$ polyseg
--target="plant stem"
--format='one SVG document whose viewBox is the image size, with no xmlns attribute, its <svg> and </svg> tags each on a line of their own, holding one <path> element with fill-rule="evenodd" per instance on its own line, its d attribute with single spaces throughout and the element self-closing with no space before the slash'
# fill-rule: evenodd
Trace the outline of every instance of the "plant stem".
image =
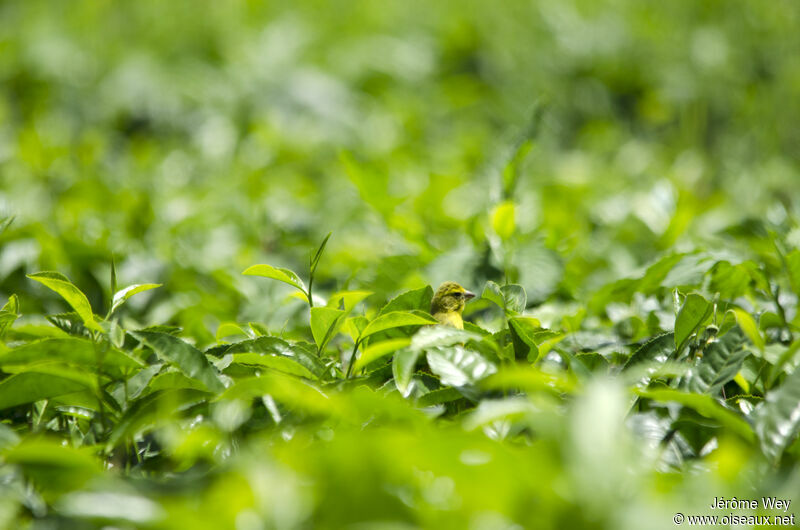
<svg viewBox="0 0 800 530">
<path fill-rule="evenodd" d="M 346 372 L 346 379 L 350 379 L 351 375 L 358 347 L 360 343 L 360 339 L 354 342 L 354 347 L 352 351 Z"/>
</svg>

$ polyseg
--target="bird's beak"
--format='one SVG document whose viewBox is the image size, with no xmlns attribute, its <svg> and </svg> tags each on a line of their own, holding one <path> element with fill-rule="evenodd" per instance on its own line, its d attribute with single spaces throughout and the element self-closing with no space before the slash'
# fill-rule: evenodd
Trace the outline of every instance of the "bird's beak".
<svg viewBox="0 0 800 530">
<path fill-rule="evenodd" d="M 476 296 L 475 293 L 468 291 L 463 291 L 465 292 L 463 294 L 467 301 L 475 297 Z"/>
</svg>

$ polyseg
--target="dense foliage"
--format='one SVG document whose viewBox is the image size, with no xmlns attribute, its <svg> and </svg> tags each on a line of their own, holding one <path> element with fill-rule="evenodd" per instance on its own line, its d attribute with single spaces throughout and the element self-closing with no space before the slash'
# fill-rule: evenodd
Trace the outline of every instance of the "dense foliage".
<svg viewBox="0 0 800 530">
<path fill-rule="evenodd" d="M 0 9 L 0 527 L 65 528 L 668 528 L 676 513 L 704 514 L 716 497 L 791 499 L 800 489 L 800 242 L 797 134 L 800 114 L 799 12 L 793 2 L 519 1 L 308 1 L 269 5 L 248 1 L 128 2 L 11 0 Z M 454 280 L 480 295 L 466 306 L 464 331 L 437 325 L 428 312 L 433 291 L 444 280 Z"/>
</svg>

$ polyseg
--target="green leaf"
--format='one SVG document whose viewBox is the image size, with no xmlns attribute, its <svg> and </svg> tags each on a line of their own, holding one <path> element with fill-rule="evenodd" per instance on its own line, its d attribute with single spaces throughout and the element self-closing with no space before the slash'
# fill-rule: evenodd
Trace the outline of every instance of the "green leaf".
<svg viewBox="0 0 800 530">
<path fill-rule="evenodd" d="M 363 316 L 348 317 L 345 323 L 345 329 L 355 343 L 359 338 L 363 331 L 369 323 L 369 319 Z"/>
<path fill-rule="evenodd" d="M 160 284 L 146 283 L 148 284 L 134 284 L 116 292 L 113 297 L 111 312 L 112 314 L 114 312 L 130 298 L 136 294 L 163 286 Z"/>
<path fill-rule="evenodd" d="M 0 234 L 7 230 L 10 225 L 11 225 L 15 218 L 14 216 L 7 216 L 0 218 Z"/>
<path fill-rule="evenodd" d="M 437 324 L 438 322 L 430 315 L 417 311 L 393 311 L 379 316 L 369 323 L 366 328 L 362 331 L 361 338 L 362 340 L 367 337 L 378 332 L 399 327 L 408 326 L 416 326 Z"/>
<path fill-rule="evenodd" d="M 233 363 L 254 366 L 259 366 L 310 379 L 316 379 L 314 374 L 293 358 L 279 355 L 271 355 L 255 353 L 241 353 L 233 355 Z"/>
<path fill-rule="evenodd" d="M 133 331 L 132 335 L 152 348 L 159 358 L 177 367 L 186 375 L 203 383 L 207 389 L 213 392 L 221 392 L 225 388 L 216 370 L 209 362 L 203 353 L 184 341 L 172 335 L 159 332 Z"/>
<path fill-rule="evenodd" d="M 54 363 L 48 363 L 28 367 L 0 382 L 0 409 L 12 407 L 82 390 L 94 388 L 95 380 L 91 374 Z"/>
<path fill-rule="evenodd" d="M 180 389 L 195 390 L 204 392 L 208 391 L 203 384 L 196 379 L 189 377 L 171 367 L 168 371 L 158 374 L 151 379 L 144 390 L 143 395 L 146 396 L 159 391 Z"/>
<path fill-rule="evenodd" d="M 796 339 L 787 347 L 783 351 L 768 372 L 767 383 L 768 388 L 772 387 L 775 381 L 784 371 L 784 366 L 791 361 L 800 349 L 800 339 Z"/>
<path fill-rule="evenodd" d="M 313 277 L 320 259 L 329 239 L 331 238 L 332 232 L 329 232 L 323 240 L 317 250 L 315 254 L 310 259 L 310 276 Z"/>
<path fill-rule="evenodd" d="M 733 433 L 750 442 L 756 440 L 753 431 L 748 423 L 736 413 L 718 403 L 712 396 L 705 394 L 688 393 L 673 389 L 635 389 L 634 392 L 639 396 L 666 403 L 673 402 L 687 406 L 707 418 L 714 419 Z"/>
<path fill-rule="evenodd" d="M 173 419 L 178 412 L 186 409 L 194 404 L 200 403 L 208 399 L 208 392 L 194 389 L 170 387 L 166 389 L 146 394 L 135 402 L 124 414 L 114 427 L 106 444 L 107 449 L 116 447 L 125 440 L 131 440 L 135 437 L 151 430 L 158 425 L 166 423 Z"/>
<path fill-rule="evenodd" d="M 417 407 L 428 407 L 461 399 L 463 396 L 457 389 L 450 387 L 446 387 L 428 392 L 417 398 L 416 403 Z"/>
<path fill-rule="evenodd" d="M 509 319 L 509 330 L 510 330 L 516 359 L 525 359 L 532 363 L 537 361 L 539 354 L 538 345 L 535 337 L 537 332 L 541 331 L 540 322 L 534 318 L 526 317 L 513 317 Z"/>
<path fill-rule="evenodd" d="M 786 266 L 792 289 L 796 295 L 800 296 L 800 249 L 794 249 L 786 255 Z"/>
<path fill-rule="evenodd" d="M 536 366 L 517 364 L 503 367 L 496 373 L 481 381 L 480 386 L 485 389 L 511 391 L 521 390 L 533 393 L 544 391 L 560 393 L 572 393 L 578 388 L 573 372 L 559 372 L 553 373 L 547 372 Z"/>
<path fill-rule="evenodd" d="M 27 275 L 27 277 L 43 284 L 63 297 L 82 319 L 86 327 L 94 331 L 103 332 L 103 329 L 95 320 L 90 303 L 84 294 L 61 273 L 45 271 Z"/>
<path fill-rule="evenodd" d="M 674 345 L 674 333 L 665 333 L 651 339 L 644 344 L 629 358 L 624 367 L 627 370 L 635 366 L 643 364 L 651 364 L 653 365 L 665 363 L 675 352 Z"/>
<path fill-rule="evenodd" d="M 412 336 L 411 348 L 418 351 L 423 351 L 430 348 L 439 347 L 444 347 L 465 344 L 470 341 L 480 342 L 485 338 L 476 333 L 447 326 L 433 326 L 420 329 Z"/>
<path fill-rule="evenodd" d="M 501 286 L 492 281 L 488 281 L 481 296 L 481 298 L 492 302 L 510 314 L 518 314 L 525 310 L 527 302 L 527 295 L 522 285 L 512 284 Z"/>
<path fill-rule="evenodd" d="M 734 309 L 730 310 L 734 315 L 737 323 L 747 337 L 757 348 L 763 352 L 765 347 L 765 342 L 760 332 L 758 325 L 752 316 L 744 310 L 735 307 Z"/>
<path fill-rule="evenodd" d="M 492 302 L 499 307 L 505 309 L 504 298 L 503 294 L 499 285 L 492 281 L 488 281 L 481 295 L 481 298 L 488 300 Z"/>
<path fill-rule="evenodd" d="M 315 347 L 308 343 L 290 343 L 279 338 L 275 337 L 260 337 L 258 338 L 235 343 L 225 350 L 224 354 L 254 353 L 262 355 L 280 355 L 291 359 L 300 364 L 317 377 L 321 377 L 325 370 L 325 366 L 320 362 Z"/>
<path fill-rule="evenodd" d="M 90 450 L 82 449 L 76 449 L 58 441 L 32 438 L 4 451 L 3 456 L 4 462 L 19 467 L 25 477 L 33 482 L 38 491 L 42 491 L 46 498 L 54 495 L 79 489 L 91 479 L 101 477 L 103 473 L 103 467 L 99 459 L 95 458 Z"/>
<path fill-rule="evenodd" d="M 497 371 L 496 366 L 477 353 L 466 349 L 460 346 L 456 346 L 448 348 L 436 348 L 427 350 L 427 358 L 431 371 L 440 377 L 442 384 L 457 387 L 473 384 Z"/>
<path fill-rule="evenodd" d="M 19 300 L 17 294 L 12 294 L 6 303 L 0 310 L 11 313 L 15 315 L 19 315 Z"/>
<path fill-rule="evenodd" d="M 343 309 L 345 312 L 350 313 L 358 303 L 373 294 L 371 291 L 366 291 L 359 290 L 355 291 L 344 291 L 333 294 L 329 299 L 327 305 L 329 307 L 337 309 Z"/>
<path fill-rule="evenodd" d="M 525 310 L 527 303 L 527 295 L 522 285 L 512 284 L 501 286 L 501 292 L 504 298 L 506 310 L 515 313 L 521 313 Z"/>
<path fill-rule="evenodd" d="M 706 322 L 713 312 L 713 304 L 709 303 L 702 295 L 692 293 L 687 295 L 677 315 L 674 328 L 674 340 L 676 351 L 678 352 L 682 351 L 686 343 L 698 328 Z"/>
<path fill-rule="evenodd" d="M 510 421 L 518 421 L 537 412 L 536 406 L 527 399 L 517 397 L 499 400 L 485 400 L 481 401 L 477 408 L 468 414 L 464 421 L 464 429 L 470 431 L 495 422 L 499 420 Z"/>
<path fill-rule="evenodd" d="M 306 289 L 304 282 L 299 278 L 297 274 L 290 270 L 285 268 L 278 268 L 265 264 L 258 264 L 247 268 L 242 274 L 247 275 L 264 277 L 280 281 L 301 290 L 305 295 Z"/>
<path fill-rule="evenodd" d="M 219 325 L 216 332 L 215 337 L 218 342 L 227 337 L 242 336 L 248 338 L 251 336 L 235 322 L 224 322 Z"/>
<path fill-rule="evenodd" d="M 684 387 L 691 391 L 696 392 L 714 394 L 718 392 L 725 384 L 733 379 L 739 371 L 745 358 L 749 355 L 749 351 L 742 349 L 744 337 L 737 329 L 733 329 L 720 338 L 716 339 L 705 347 L 702 358 L 698 364 L 690 369 L 684 379 Z"/>
<path fill-rule="evenodd" d="M 508 240 L 513 234 L 515 230 L 515 207 L 512 201 L 507 200 L 502 202 L 494 207 L 490 216 L 490 220 L 493 231 L 503 240 Z"/>
<path fill-rule="evenodd" d="M 407 291 L 398 295 L 390 301 L 380 310 L 379 315 L 397 311 L 407 311 L 414 310 L 429 311 L 433 294 L 433 289 L 429 286 L 418 289 Z"/>
<path fill-rule="evenodd" d="M 335 336 L 342 321 L 342 316 L 346 314 L 344 311 L 327 307 L 313 307 L 310 313 L 310 324 L 313 337 L 319 351 L 322 352 L 329 341 Z"/>
<path fill-rule="evenodd" d="M 417 361 L 422 353 L 420 350 L 408 348 L 396 352 L 393 358 L 392 365 L 392 371 L 396 386 L 400 392 L 404 397 L 408 396 L 411 390 L 411 384 L 412 378 Z"/>
<path fill-rule="evenodd" d="M 400 338 L 396 339 L 391 339 L 371 344 L 362 351 L 360 357 L 355 361 L 354 369 L 358 370 L 377 360 L 389 355 L 402 348 L 408 347 L 411 343 L 411 338 Z"/>
<path fill-rule="evenodd" d="M 800 369 L 795 369 L 793 373 L 787 377 L 780 386 L 768 391 L 764 403 L 753 412 L 754 429 L 758 436 L 764 453 L 771 461 L 777 462 L 786 448 L 790 446 L 797 437 L 800 430 Z"/>
<path fill-rule="evenodd" d="M 0 311 L 0 341 L 4 337 L 7 330 L 10 329 L 13 324 L 17 319 L 18 315 L 12 312 L 6 311 Z"/>
<path fill-rule="evenodd" d="M 102 350 L 100 346 L 89 339 L 71 338 L 54 338 L 41 340 L 28 343 L 0 354 L 0 366 L 7 367 L 11 365 L 30 365 L 41 362 L 50 361 L 58 361 L 94 369 L 101 363 L 105 370 L 113 367 L 117 369 L 114 373 L 118 374 L 124 370 L 137 370 L 144 366 L 142 362 L 113 347 Z"/>
<path fill-rule="evenodd" d="M 214 402 L 237 399 L 245 401 L 266 395 L 272 396 L 275 400 L 308 413 L 326 415 L 338 413 L 338 403 L 307 381 L 278 372 L 269 372 L 257 377 L 243 379 L 235 383 L 214 399 Z"/>
</svg>

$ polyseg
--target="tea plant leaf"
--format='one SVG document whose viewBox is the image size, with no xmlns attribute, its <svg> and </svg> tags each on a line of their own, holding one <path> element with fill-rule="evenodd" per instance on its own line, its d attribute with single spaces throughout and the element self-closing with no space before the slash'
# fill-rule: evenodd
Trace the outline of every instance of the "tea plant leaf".
<svg viewBox="0 0 800 530">
<path fill-rule="evenodd" d="M 95 379 L 88 373 L 57 364 L 41 364 L 25 368 L 5 379 L 0 382 L 0 410 L 57 396 L 95 387 Z"/>
<path fill-rule="evenodd" d="M 501 286 L 489 280 L 486 285 L 480 298 L 490 301 L 510 314 L 519 314 L 525 310 L 527 303 L 527 295 L 522 285 L 512 284 Z"/>
<path fill-rule="evenodd" d="M 134 331 L 132 335 L 146 344 L 163 360 L 177 367 L 187 376 L 196 379 L 204 384 L 205 388 L 213 392 L 219 392 L 224 390 L 224 386 L 213 366 L 209 363 L 204 354 L 186 342 L 172 335 L 160 332 Z"/>
<path fill-rule="evenodd" d="M 488 281 L 481 295 L 481 298 L 488 300 L 492 302 L 499 307 L 505 309 L 504 298 L 499 285 L 492 281 Z"/>
<path fill-rule="evenodd" d="M 432 372 L 439 376 L 443 384 L 456 387 L 461 387 L 469 384 L 473 384 L 497 371 L 497 367 L 485 359 L 479 354 L 459 346 L 447 348 L 438 347 L 427 351 L 427 359 Z"/>
<path fill-rule="evenodd" d="M 356 290 L 358 291 L 342 291 L 331 295 L 326 306 L 338 309 L 342 309 L 349 314 L 355 307 L 355 306 L 366 298 L 373 294 L 371 291 Z"/>
<path fill-rule="evenodd" d="M 136 370 L 144 366 L 142 362 L 113 347 L 103 350 L 101 346 L 87 339 L 71 338 L 52 338 L 31 342 L 9 350 L 0 354 L 0 366 L 18 365 L 23 366 L 45 361 L 59 361 L 85 367 L 91 369 L 116 368 L 115 374 L 123 370 Z"/>
<path fill-rule="evenodd" d="M 7 330 L 10 329 L 14 322 L 18 319 L 18 315 L 12 312 L 6 311 L 0 311 L 0 341 L 4 337 Z"/>
<path fill-rule="evenodd" d="M 673 402 L 685 405 L 705 417 L 713 419 L 748 442 L 755 442 L 755 434 L 749 424 L 742 418 L 734 412 L 724 407 L 707 394 L 688 393 L 673 389 L 660 388 L 658 389 L 635 389 L 634 392 L 639 396 L 665 403 Z"/>
<path fill-rule="evenodd" d="M 504 201 L 493 208 L 490 216 L 490 220 L 493 231 L 503 240 L 509 240 L 515 231 L 515 207 L 513 201 Z"/>
<path fill-rule="evenodd" d="M 420 350 L 405 348 L 395 353 L 392 363 L 392 372 L 395 383 L 402 396 L 407 397 L 411 389 L 411 384 L 412 378 L 417 361 L 422 353 Z"/>
<path fill-rule="evenodd" d="M 354 369 L 358 370 L 380 359 L 393 353 L 398 350 L 406 347 L 411 344 L 411 338 L 399 338 L 397 339 L 390 339 L 372 344 L 368 346 L 362 351 L 361 356 L 355 361 Z"/>
<path fill-rule="evenodd" d="M 675 348 L 677 352 L 681 352 L 691 336 L 700 326 L 706 322 L 713 312 L 713 305 L 706 300 L 703 296 L 695 293 L 690 293 L 686 297 L 677 315 L 674 330 L 674 338 Z"/>
<path fill-rule="evenodd" d="M 288 342 L 276 337 L 261 337 L 235 343 L 225 349 L 224 353 L 232 355 L 243 353 L 253 353 L 261 355 L 282 356 L 289 358 L 302 366 L 317 378 L 321 376 L 325 370 L 325 366 L 320 361 L 315 347 L 308 343 Z"/>
<path fill-rule="evenodd" d="M 367 337 L 376 333 L 390 329 L 406 326 L 417 326 L 438 324 L 438 321 L 428 314 L 423 313 L 419 311 L 394 311 L 383 314 L 372 320 L 362 332 L 361 337 L 362 340 Z"/>
<path fill-rule="evenodd" d="M 162 284 L 146 283 L 148 284 L 134 284 L 116 292 L 113 297 L 112 304 L 111 313 L 113 313 L 129 299 L 136 294 L 157 288 L 162 286 Z"/>
<path fill-rule="evenodd" d="M 233 355 L 233 363 L 269 368 L 293 375 L 310 379 L 316 379 L 315 375 L 309 370 L 292 358 L 279 355 L 268 355 L 256 353 L 242 353 Z"/>
<path fill-rule="evenodd" d="M 335 336 L 342 321 L 342 317 L 346 314 L 344 311 L 327 307 L 315 307 L 311 309 L 310 325 L 313 337 L 319 352 L 323 351 L 328 342 Z"/>
<path fill-rule="evenodd" d="M 250 267 L 243 271 L 243 275 L 259 276 L 276 280 L 285 283 L 294 287 L 306 294 L 306 288 L 304 283 L 297 274 L 290 270 L 285 268 L 278 268 L 265 264 L 258 264 Z"/>
<path fill-rule="evenodd" d="M 733 329 L 720 338 L 713 341 L 704 348 L 702 358 L 696 366 L 690 369 L 684 380 L 686 389 L 694 392 L 716 394 L 724 385 L 735 378 L 749 352 L 743 349 L 744 337 L 737 329 Z"/>
<path fill-rule="evenodd" d="M 429 286 L 418 289 L 407 291 L 398 295 L 381 308 L 379 315 L 383 315 L 390 312 L 418 310 L 425 311 L 429 311 L 433 294 L 433 289 Z"/>
<path fill-rule="evenodd" d="M 104 469 L 99 459 L 95 458 L 91 452 L 84 449 L 77 449 L 67 445 L 41 438 L 35 438 L 3 451 L 3 461 L 18 468 L 30 478 L 37 489 L 45 493 L 45 497 L 52 500 L 51 496 L 57 496 L 62 493 L 79 489 L 92 479 L 100 477 Z"/>
<path fill-rule="evenodd" d="M 446 387 L 428 392 L 417 398 L 416 403 L 417 407 L 429 407 L 457 400 L 463 398 L 463 396 L 457 389 L 450 387 Z"/>
<path fill-rule="evenodd" d="M 0 308 L 0 311 L 11 313 L 19 316 L 19 299 L 16 294 L 12 294 L 2 308 Z"/>
<path fill-rule="evenodd" d="M 526 317 L 513 317 L 509 319 L 509 330 L 511 334 L 516 359 L 524 359 L 532 363 L 536 362 L 539 356 L 539 351 L 536 339 L 536 334 L 541 331 L 540 322 L 534 318 Z"/>
<path fill-rule="evenodd" d="M 757 434 L 765 455 L 774 462 L 778 461 L 786 449 L 797 437 L 800 432 L 800 370 L 796 369 L 779 387 L 769 390 L 764 401 L 753 413 L 754 429 Z"/>
<path fill-rule="evenodd" d="M 84 294 L 73 284 L 69 280 L 66 276 L 56 272 L 43 271 L 38 273 L 28 274 L 27 277 L 40 283 L 62 296 L 83 320 L 85 326 L 89 329 L 99 332 L 103 332 L 103 328 L 96 321 L 88 300 Z"/>
<path fill-rule="evenodd" d="M 747 312 L 741 309 L 736 308 L 731 310 L 735 317 L 737 323 L 747 337 L 757 348 L 763 352 L 765 345 L 764 339 L 754 318 Z"/>
<path fill-rule="evenodd" d="M 645 363 L 662 364 L 666 362 L 675 352 L 674 339 L 674 333 L 665 333 L 649 340 L 633 353 L 626 363 L 623 369 L 627 370 L 635 366 Z"/>
</svg>

